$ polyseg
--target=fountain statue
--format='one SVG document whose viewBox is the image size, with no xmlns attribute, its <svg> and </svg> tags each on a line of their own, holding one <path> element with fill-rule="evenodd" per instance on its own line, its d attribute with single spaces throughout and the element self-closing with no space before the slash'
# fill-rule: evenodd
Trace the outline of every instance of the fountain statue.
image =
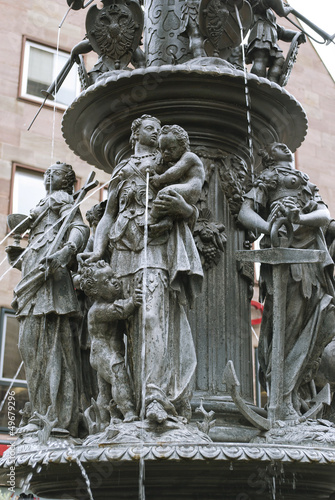
<svg viewBox="0 0 335 500">
<path fill-rule="evenodd" d="M 95 186 L 93 173 L 80 191 L 73 193 L 75 176 L 71 166 L 58 162 L 47 169 L 45 176 L 46 196 L 28 216 L 12 214 L 8 221 L 16 240 L 6 251 L 11 265 L 23 272 L 12 301 L 20 323 L 19 347 L 26 370 L 29 396 L 15 442 L 0 462 L 1 475 L 13 466 L 28 491 L 50 498 L 202 499 L 331 499 L 335 491 L 334 467 L 335 421 L 331 405 L 334 382 L 332 371 L 335 300 L 333 273 L 334 224 L 317 188 L 303 172 L 294 169 L 294 155 L 307 133 L 307 117 L 299 102 L 284 89 L 305 34 L 278 27 L 275 14 L 286 17 L 293 10 L 280 0 L 104 0 L 101 7 L 91 6 L 86 19 L 87 37 L 76 45 L 66 66 L 45 94 L 54 96 L 71 66 L 77 61 L 84 89 L 63 114 L 62 130 L 66 143 L 81 159 L 111 175 L 107 200 L 87 212 L 92 234 L 80 215 L 80 205 L 87 192 Z M 250 303 L 253 293 L 255 262 L 261 262 L 260 292 L 265 303 L 259 348 L 260 380 L 269 400 L 263 408 L 255 405 L 253 360 L 250 327 Z M 94 50 L 99 58 L 92 70 L 87 71 L 80 54 Z M 89 7 L 92 2 L 66 1 L 73 10 Z M 292 42 L 285 61 L 278 40 Z M 21 234 L 30 229 L 27 249 L 20 248 Z M 246 50 L 242 42 L 250 29 L 249 43 Z M 262 235 L 259 251 L 251 244 Z"/>
</svg>

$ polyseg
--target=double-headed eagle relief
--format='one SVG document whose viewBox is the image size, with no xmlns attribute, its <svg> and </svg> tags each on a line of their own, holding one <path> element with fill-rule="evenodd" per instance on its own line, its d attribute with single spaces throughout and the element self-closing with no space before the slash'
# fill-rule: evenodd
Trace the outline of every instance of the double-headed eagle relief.
<svg viewBox="0 0 335 500">
<path fill-rule="evenodd" d="M 143 27 L 143 13 L 138 1 L 131 1 L 127 2 L 119 1 L 105 0 L 103 9 L 99 9 L 96 5 L 90 8 L 86 20 L 87 36 L 93 50 L 102 58 L 104 63 L 110 70 L 123 68 L 127 66 L 132 58 L 133 54 L 140 44 Z"/>
</svg>

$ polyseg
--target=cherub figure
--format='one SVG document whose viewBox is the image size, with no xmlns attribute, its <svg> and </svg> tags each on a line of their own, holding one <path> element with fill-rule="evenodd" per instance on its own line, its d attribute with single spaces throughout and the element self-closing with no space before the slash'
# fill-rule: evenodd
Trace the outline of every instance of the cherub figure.
<svg viewBox="0 0 335 500">
<path fill-rule="evenodd" d="M 127 299 L 122 299 L 122 284 L 115 276 L 110 266 L 104 260 L 87 266 L 83 266 L 81 270 L 80 285 L 85 294 L 92 299 L 93 303 L 88 313 L 88 329 L 91 341 L 90 363 L 97 372 L 99 378 L 110 384 L 112 398 L 124 417 L 124 422 L 131 422 L 138 419 L 134 405 L 134 397 L 124 360 L 125 348 L 123 337 L 124 331 L 121 327 L 120 321 L 126 319 L 134 313 L 135 309 L 141 305 L 143 299 L 141 289 L 136 289 L 133 296 Z"/>
<path fill-rule="evenodd" d="M 158 189 L 163 186 L 159 191 L 153 205 L 149 219 L 150 234 L 156 234 L 172 228 L 173 218 L 169 216 L 162 216 L 159 207 L 159 203 L 161 196 L 173 190 L 180 194 L 188 204 L 193 205 L 199 200 L 205 178 L 205 171 L 201 159 L 195 154 L 190 151 L 190 143 L 188 134 L 183 128 L 177 125 L 168 125 L 161 128 L 159 139 L 159 147 L 162 157 L 162 162 L 160 166 L 156 167 L 156 172 L 151 178 L 151 184 L 154 188 Z"/>
</svg>

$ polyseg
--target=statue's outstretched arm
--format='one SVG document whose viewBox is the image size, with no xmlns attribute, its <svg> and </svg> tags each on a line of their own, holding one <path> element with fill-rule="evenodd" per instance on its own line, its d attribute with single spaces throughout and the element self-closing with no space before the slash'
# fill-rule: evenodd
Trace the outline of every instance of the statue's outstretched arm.
<svg viewBox="0 0 335 500">
<path fill-rule="evenodd" d="M 284 2 L 281 0 L 266 0 L 266 5 L 274 10 L 275 13 L 281 17 L 285 17 L 286 16 L 292 12 L 292 8 L 288 6 L 285 6 Z"/>
<path fill-rule="evenodd" d="M 75 59 L 74 60 L 79 63 L 79 58 L 78 61 L 77 61 L 78 55 L 83 54 L 90 53 L 93 49 L 89 40 L 85 39 L 80 42 L 74 46 L 71 52 L 71 59 Z"/>
<path fill-rule="evenodd" d="M 246 199 L 243 203 L 239 215 L 239 220 L 247 229 L 255 231 L 256 230 L 264 234 L 270 234 L 270 224 L 266 221 L 255 211 L 253 207 L 255 201 L 251 199 Z"/>
</svg>

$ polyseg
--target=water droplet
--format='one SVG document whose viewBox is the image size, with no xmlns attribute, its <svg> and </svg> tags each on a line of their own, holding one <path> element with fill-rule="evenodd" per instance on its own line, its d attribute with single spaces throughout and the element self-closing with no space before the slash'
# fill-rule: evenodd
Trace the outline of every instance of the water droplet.
<svg viewBox="0 0 335 500">
<path fill-rule="evenodd" d="M 37 468 L 37 473 L 40 473 L 42 469 L 42 467 L 40 464 Z"/>
<path fill-rule="evenodd" d="M 234 469 L 233 464 L 231 461 L 230 464 L 229 470 L 233 471 Z"/>
</svg>

